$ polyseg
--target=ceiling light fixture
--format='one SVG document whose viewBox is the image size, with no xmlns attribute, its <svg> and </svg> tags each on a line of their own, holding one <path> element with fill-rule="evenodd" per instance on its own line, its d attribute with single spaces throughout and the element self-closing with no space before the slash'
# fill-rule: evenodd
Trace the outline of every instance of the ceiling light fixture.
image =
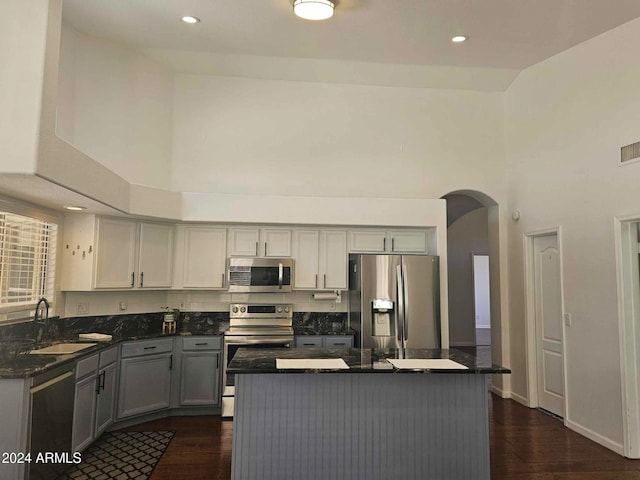
<svg viewBox="0 0 640 480">
<path fill-rule="evenodd" d="M 183 16 L 181 19 L 183 22 L 191 24 L 199 23 L 200 21 L 200 19 L 196 17 L 192 16 Z"/>
<path fill-rule="evenodd" d="M 86 207 L 78 206 L 64 206 L 63 208 L 67 210 L 74 211 L 79 211 L 86 210 Z"/>
<path fill-rule="evenodd" d="M 327 0 L 295 0 L 293 4 L 293 8 L 295 15 L 304 19 L 311 20 L 324 20 L 333 17 L 335 5 L 333 1 Z"/>
<path fill-rule="evenodd" d="M 461 43 L 467 40 L 469 37 L 462 35 L 457 35 L 451 38 L 451 40 L 452 42 L 457 43 Z"/>
</svg>

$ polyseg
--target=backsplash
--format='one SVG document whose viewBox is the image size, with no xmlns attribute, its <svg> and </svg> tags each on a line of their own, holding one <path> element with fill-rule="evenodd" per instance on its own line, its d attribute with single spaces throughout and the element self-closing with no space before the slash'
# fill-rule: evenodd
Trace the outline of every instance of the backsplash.
<svg viewBox="0 0 640 480">
<path fill-rule="evenodd" d="M 296 292 L 279 294 L 269 293 L 247 294 L 210 291 L 160 291 L 76 292 L 64 292 L 65 305 L 63 310 L 58 310 L 61 316 L 66 317 L 133 314 L 149 312 L 161 312 L 164 307 L 177 308 L 184 312 L 221 312 L 228 311 L 230 303 L 291 303 L 294 307 L 294 312 L 307 312 L 344 313 L 348 312 L 348 295 L 343 291 L 341 303 L 322 300 L 314 300 L 312 296 L 313 292 Z"/>
</svg>

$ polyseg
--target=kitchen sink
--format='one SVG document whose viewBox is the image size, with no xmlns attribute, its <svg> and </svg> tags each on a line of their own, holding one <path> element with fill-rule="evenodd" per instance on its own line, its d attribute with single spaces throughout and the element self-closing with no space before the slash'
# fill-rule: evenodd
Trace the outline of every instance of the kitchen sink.
<svg viewBox="0 0 640 480">
<path fill-rule="evenodd" d="M 29 354 L 34 355 L 50 355 L 73 354 L 96 345 L 96 343 L 61 343 L 44 348 L 30 351 Z"/>
</svg>

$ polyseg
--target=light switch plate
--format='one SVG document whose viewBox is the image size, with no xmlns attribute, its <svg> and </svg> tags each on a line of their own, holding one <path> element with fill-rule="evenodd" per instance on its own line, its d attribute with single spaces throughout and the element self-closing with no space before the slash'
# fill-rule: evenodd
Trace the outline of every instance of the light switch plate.
<svg viewBox="0 0 640 480">
<path fill-rule="evenodd" d="M 570 313 L 564 313 L 563 318 L 564 316 L 564 320 L 565 326 L 571 326 L 572 324 L 572 318 Z"/>
</svg>

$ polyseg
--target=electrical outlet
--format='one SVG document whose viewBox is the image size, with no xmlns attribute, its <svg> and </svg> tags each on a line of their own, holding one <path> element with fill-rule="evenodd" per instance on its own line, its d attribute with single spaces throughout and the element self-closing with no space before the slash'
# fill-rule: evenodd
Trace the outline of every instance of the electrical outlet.
<svg viewBox="0 0 640 480">
<path fill-rule="evenodd" d="M 336 309 L 336 303 L 335 301 L 331 301 L 329 305 L 329 309 L 333 311 Z"/>
<path fill-rule="evenodd" d="M 76 313 L 79 315 L 88 314 L 89 312 L 89 303 L 87 302 L 79 302 L 76 307 Z"/>
<path fill-rule="evenodd" d="M 570 313 L 564 313 L 564 320 L 565 326 L 571 326 L 572 324 L 572 317 Z"/>
<path fill-rule="evenodd" d="M 120 301 L 119 304 L 119 310 L 122 311 L 126 311 L 128 307 L 127 302 L 123 301 Z"/>
</svg>

